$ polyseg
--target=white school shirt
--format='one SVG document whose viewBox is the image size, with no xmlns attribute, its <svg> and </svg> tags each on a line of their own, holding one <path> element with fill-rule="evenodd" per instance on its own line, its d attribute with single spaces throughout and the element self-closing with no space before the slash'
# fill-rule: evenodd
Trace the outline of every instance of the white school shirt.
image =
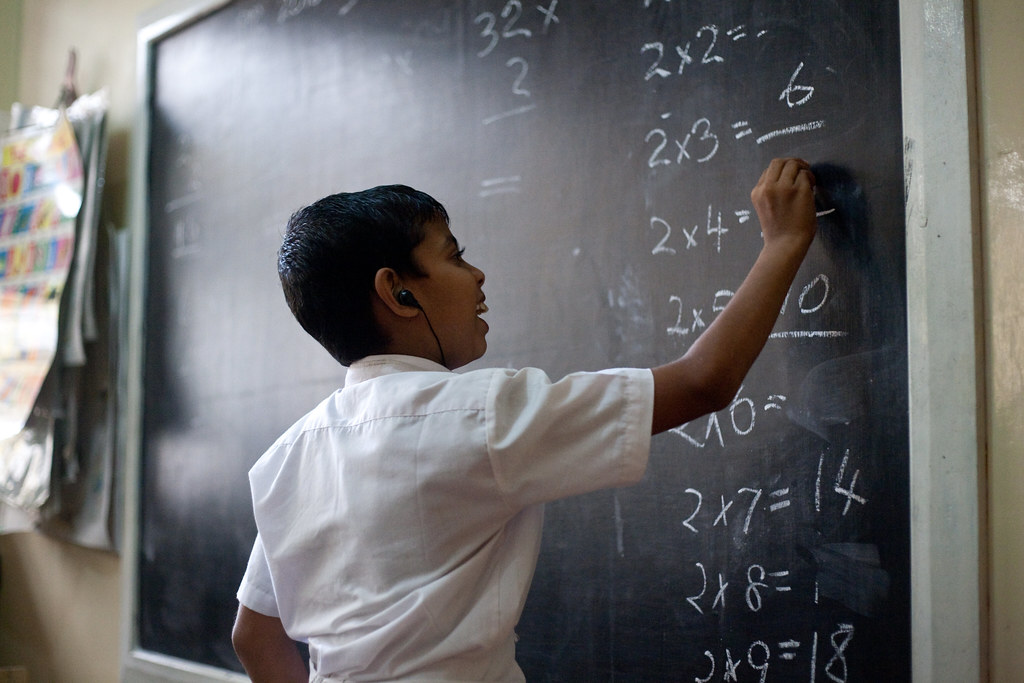
<svg viewBox="0 0 1024 683">
<path fill-rule="evenodd" d="M 309 643 L 313 680 L 374 681 L 524 681 L 514 657 L 515 631 L 534 572 L 540 545 L 544 502 L 603 488 L 633 484 L 642 477 L 648 460 L 653 404 L 653 377 L 649 370 L 629 369 L 573 374 L 553 383 L 541 370 L 480 370 L 457 374 L 423 358 L 390 355 L 365 358 L 349 367 L 344 386 L 291 427 L 255 464 L 249 474 L 258 534 L 238 595 L 240 602 L 256 612 L 279 617 L 291 638 Z"/>
</svg>

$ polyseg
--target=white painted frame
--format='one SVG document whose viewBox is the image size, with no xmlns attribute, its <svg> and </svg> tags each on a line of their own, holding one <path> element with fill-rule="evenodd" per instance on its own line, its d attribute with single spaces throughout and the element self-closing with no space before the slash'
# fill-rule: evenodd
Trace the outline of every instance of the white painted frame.
<svg viewBox="0 0 1024 683">
<path fill-rule="evenodd" d="M 118 433 L 119 455 L 124 465 L 125 505 L 122 566 L 121 655 L 121 680 L 127 682 L 177 683 L 246 682 L 248 677 L 233 672 L 141 649 L 138 640 L 138 562 L 141 530 L 139 525 L 141 472 L 145 297 L 147 287 L 148 199 L 148 162 L 151 125 L 149 104 L 153 93 L 153 59 L 156 43 L 165 36 L 199 19 L 226 4 L 228 0 L 171 0 L 140 16 L 136 45 L 136 115 L 132 141 L 130 206 L 131 252 L 127 335 L 123 377 L 118 387 L 121 408 Z"/>
<path fill-rule="evenodd" d="M 974 104 L 973 8 L 969 0 L 900 0 L 903 112 L 905 148 L 910 435 L 912 669 L 915 682 L 958 683 L 983 680 L 987 667 L 985 628 L 987 595 L 982 572 L 985 553 L 980 513 L 984 499 L 984 378 L 979 234 L 980 230 L 976 156 L 977 138 Z"/>
<path fill-rule="evenodd" d="M 981 327 L 979 225 L 973 81 L 972 8 L 968 0 L 900 0 L 903 121 L 905 145 L 910 437 L 912 679 L 920 683 L 959 683 L 982 680 L 985 664 L 982 507 L 983 495 L 983 375 Z M 126 681 L 186 682 L 247 681 L 242 675 L 139 649 L 137 636 L 138 596 L 139 506 L 144 302 L 148 224 L 146 212 L 153 48 L 161 38 L 226 4 L 226 0 L 173 0 L 140 17 L 137 45 L 137 119 L 133 140 L 131 204 L 132 252 L 128 334 L 121 405 L 119 444 L 126 480 L 122 625 L 122 678 Z"/>
</svg>

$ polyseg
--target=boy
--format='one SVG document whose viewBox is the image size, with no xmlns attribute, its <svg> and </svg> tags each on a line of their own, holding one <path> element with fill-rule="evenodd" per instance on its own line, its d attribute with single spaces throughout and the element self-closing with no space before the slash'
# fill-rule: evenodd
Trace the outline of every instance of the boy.
<svg viewBox="0 0 1024 683">
<path fill-rule="evenodd" d="M 634 484 L 645 471 L 651 436 L 727 406 L 769 336 L 788 289 L 814 237 L 813 178 L 806 161 L 777 158 L 766 169 L 751 194 L 763 231 L 763 251 L 729 304 L 681 358 L 660 367 L 574 374 L 554 383 L 537 369 L 449 372 L 482 356 L 486 348 L 484 274 L 464 260 L 442 206 L 427 196 L 399 185 L 326 198 L 292 216 L 279 256 L 279 271 L 288 304 L 302 326 L 348 369 L 344 387 L 295 424 L 255 464 L 249 474 L 258 534 L 239 593 L 240 609 L 232 636 L 237 654 L 253 681 L 306 681 L 307 673 L 291 639 L 310 643 L 310 681 L 523 681 L 514 657 L 515 626 L 525 601 L 539 551 L 543 502 L 602 488 Z"/>
</svg>

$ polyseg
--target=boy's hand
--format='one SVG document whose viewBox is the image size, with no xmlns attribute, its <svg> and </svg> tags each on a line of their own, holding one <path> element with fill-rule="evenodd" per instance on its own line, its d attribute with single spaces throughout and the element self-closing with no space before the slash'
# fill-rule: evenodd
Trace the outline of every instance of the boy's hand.
<svg viewBox="0 0 1024 683">
<path fill-rule="evenodd" d="M 812 240 L 816 229 L 816 217 L 814 208 L 813 191 L 815 180 L 807 162 L 796 158 L 773 159 L 750 194 L 761 224 L 766 246 L 780 240 L 796 240 L 798 245 L 805 246 Z"/>
<path fill-rule="evenodd" d="M 681 358 L 653 369 L 655 389 L 652 433 L 658 433 L 728 406 L 768 338 L 796 273 L 814 237 L 816 224 L 813 196 L 814 178 L 807 163 L 798 159 L 777 159 L 772 161 L 750 194 L 761 223 L 765 243 L 752 268 L 727 305 Z"/>
</svg>

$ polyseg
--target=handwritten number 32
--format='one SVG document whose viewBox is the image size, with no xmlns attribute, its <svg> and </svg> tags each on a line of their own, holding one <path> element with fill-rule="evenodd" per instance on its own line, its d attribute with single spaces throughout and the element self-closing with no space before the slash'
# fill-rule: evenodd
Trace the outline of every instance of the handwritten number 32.
<svg viewBox="0 0 1024 683">
<path fill-rule="evenodd" d="M 522 3 L 518 0 L 509 0 L 503 8 L 500 14 L 501 18 L 506 20 L 500 32 L 496 30 L 498 18 L 493 12 L 483 12 L 474 19 L 475 24 L 486 24 L 479 35 L 490 40 L 489 44 L 481 51 L 477 53 L 478 57 L 485 57 L 496 47 L 501 38 L 510 38 L 516 36 L 522 36 L 528 38 L 532 36 L 532 32 L 526 28 L 515 28 L 516 23 L 522 15 Z"/>
</svg>

